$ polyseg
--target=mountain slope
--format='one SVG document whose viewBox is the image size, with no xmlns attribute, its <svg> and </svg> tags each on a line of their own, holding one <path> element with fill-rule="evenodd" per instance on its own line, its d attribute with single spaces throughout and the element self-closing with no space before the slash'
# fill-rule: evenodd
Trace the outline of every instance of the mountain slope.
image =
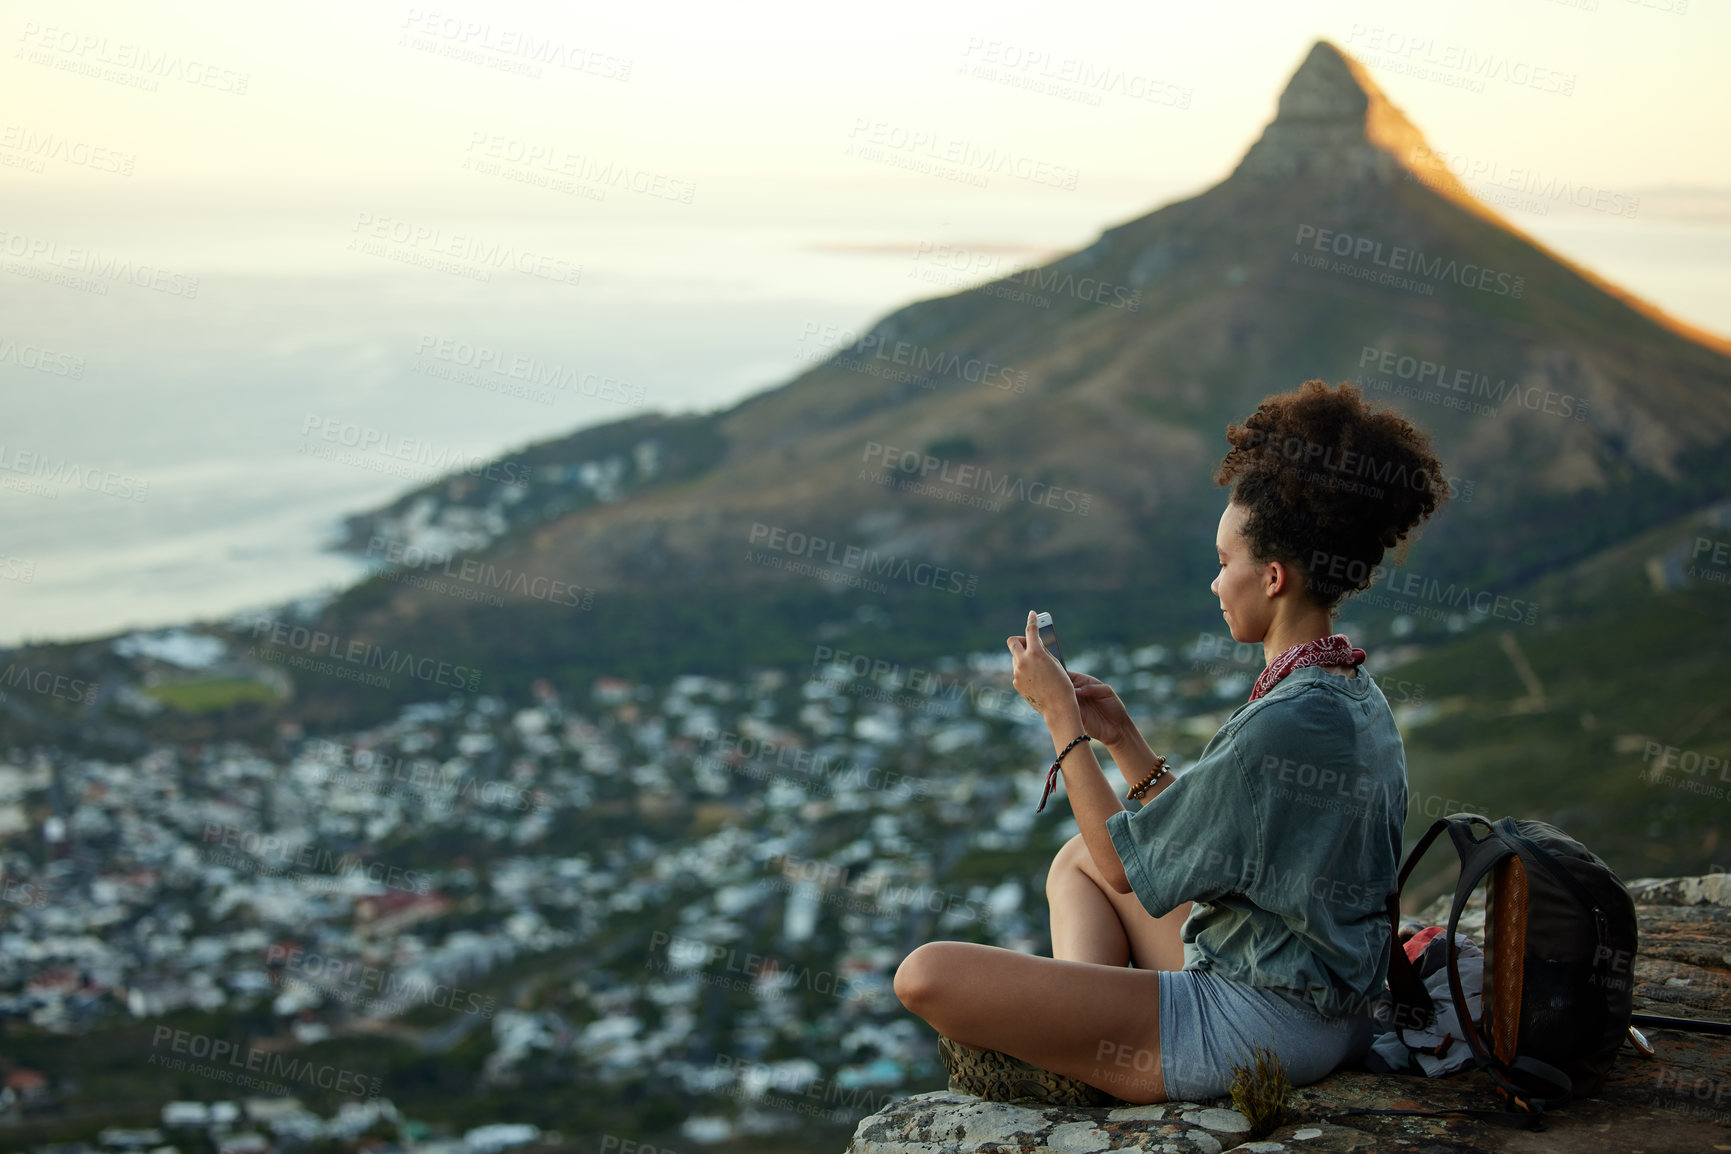
<svg viewBox="0 0 1731 1154">
<path fill-rule="evenodd" d="M 904 620 L 963 630 L 1028 598 L 1091 591 L 1104 623 L 1124 629 L 1132 606 L 1143 630 L 1207 619 L 1209 543 L 1225 495 L 1212 484 L 1227 424 L 1308 377 L 1360 380 L 1369 398 L 1402 409 L 1432 433 L 1456 494 L 1410 557 L 1428 575 L 1514 585 L 1731 488 L 1731 468 L 1714 449 L 1731 436 L 1731 345 L 1686 326 L 1543 247 L 1419 158 L 1428 155 L 1421 136 L 1354 61 L 1319 41 L 1285 88 L 1274 119 L 1226 181 L 1103 233 L 1093 245 L 1041 267 L 893 312 L 862 336 L 810 333 L 821 360 L 791 382 L 699 420 L 709 452 L 677 478 L 620 469 L 639 483 L 573 508 L 537 478 L 510 529 L 484 552 L 490 564 L 583 584 L 612 610 L 564 620 L 526 596 L 504 598 L 535 621 L 536 645 L 558 634 L 615 657 L 642 650 L 646 613 L 741 614 L 754 605 L 894 605 Z M 403 584 L 375 587 L 337 609 L 351 631 L 385 632 L 438 619 L 456 636 L 512 632 L 497 616 Z M 863 596 L 837 588 L 865 571 L 847 560 L 866 553 L 965 573 L 975 594 L 955 597 L 908 579 Z M 595 430 L 526 452 L 558 460 Z M 816 539 L 827 542 L 816 558 L 788 551 Z M 485 487 L 466 483 L 468 502 L 489 499 Z M 796 561 L 813 562 L 819 574 L 786 572 Z"/>
</svg>

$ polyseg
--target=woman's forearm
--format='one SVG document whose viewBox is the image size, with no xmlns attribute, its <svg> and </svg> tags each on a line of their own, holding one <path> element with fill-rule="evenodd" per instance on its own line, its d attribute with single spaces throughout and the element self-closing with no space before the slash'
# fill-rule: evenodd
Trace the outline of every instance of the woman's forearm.
<svg viewBox="0 0 1731 1154">
<path fill-rule="evenodd" d="M 1155 766 L 1158 759 L 1138 729 L 1132 724 L 1123 738 L 1117 743 L 1109 744 L 1107 748 L 1124 779 L 1127 786 L 1134 786 L 1140 783 Z M 1158 785 L 1163 785 L 1169 778 L 1163 774 Z"/>
<path fill-rule="evenodd" d="M 1084 742 L 1064 757 L 1061 766 L 1067 796 L 1086 846 L 1100 874 L 1120 893 L 1131 893 L 1131 887 L 1106 826 L 1107 819 L 1126 808 L 1104 773 L 1089 744 Z M 1061 752 L 1073 735 L 1083 732 L 1078 719 L 1073 726 L 1062 722 L 1050 726 L 1055 751 Z"/>
</svg>

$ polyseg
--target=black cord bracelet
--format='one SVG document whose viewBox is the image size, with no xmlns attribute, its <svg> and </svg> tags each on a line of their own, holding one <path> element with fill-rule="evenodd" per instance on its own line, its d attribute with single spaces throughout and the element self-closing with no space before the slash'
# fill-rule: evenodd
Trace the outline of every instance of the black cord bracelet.
<svg viewBox="0 0 1731 1154">
<path fill-rule="evenodd" d="M 1050 767 L 1044 791 L 1036 813 L 1042 812 L 1045 804 L 1055 786 L 1063 758 L 1077 745 L 1085 741 L 1091 740 L 1090 735 L 1083 733 L 1069 742 L 1059 754 Z"/>
</svg>

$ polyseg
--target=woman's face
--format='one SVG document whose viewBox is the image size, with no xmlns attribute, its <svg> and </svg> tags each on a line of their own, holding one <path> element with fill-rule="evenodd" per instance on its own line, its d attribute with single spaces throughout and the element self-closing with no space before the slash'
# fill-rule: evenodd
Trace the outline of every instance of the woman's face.
<svg viewBox="0 0 1731 1154">
<path fill-rule="evenodd" d="M 1219 599 L 1230 634 L 1237 642 L 1252 643 L 1263 641 L 1273 618 L 1274 601 L 1265 592 L 1270 575 L 1270 565 L 1256 563 L 1241 532 L 1249 512 L 1244 506 L 1229 502 L 1217 529 L 1217 549 L 1220 571 L 1209 588 Z"/>
</svg>

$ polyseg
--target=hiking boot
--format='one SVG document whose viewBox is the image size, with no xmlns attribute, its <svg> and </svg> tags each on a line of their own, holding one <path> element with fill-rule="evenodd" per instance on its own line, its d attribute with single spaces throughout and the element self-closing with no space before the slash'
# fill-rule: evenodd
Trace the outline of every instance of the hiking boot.
<svg viewBox="0 0 1731 1154">
<path fill-rule="evenodd" d="M 971 1048 L 940 1034 L 939 1039 L 940 1058 L 949 1074 L 948 1088 L 953 1092 L 969 1094 L 992 1101 L 1032 1100 L 1039 1103 L 1069 1106 L 1115 1106 L 1127 1103 L 1076 1078 L 1051 1072 L 999 1051 Z"/>
</svg>

